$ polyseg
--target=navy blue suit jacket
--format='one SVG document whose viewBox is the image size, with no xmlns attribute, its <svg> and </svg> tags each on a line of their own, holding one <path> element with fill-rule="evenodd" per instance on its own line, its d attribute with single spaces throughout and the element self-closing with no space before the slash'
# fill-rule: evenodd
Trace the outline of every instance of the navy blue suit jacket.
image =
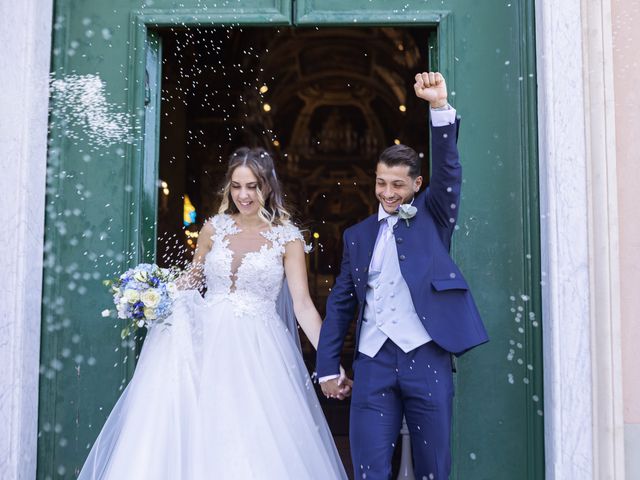
<svg viewBox="0 0 640 480">
<path fill-rule="evenodd" d="M 446 351 L 459 355 L 489 339 L 465 279 L 449 254 L 452 236 L 457 218 L 462 178 L 458 151 L 456 146 L 459 124 L 459 119 L 456 124 L 440 127 L 432 127 L 432 173 L 429 188 L 415 197 L 414 204 L 418 211 L 408 224 L 403 220 L 398 220 L 394 232 L 401 271 L 410 291 L 415 310 L 432 339 Z M 368 270 L 379 228 L 377 213 L 344 231 L 344 247 L 341 269 L 327 301 L 327 313 L 321 329 L 317 357 L 317 375 L 321 377 L 338 373 L 343 342 L 357 307 L 356 352 L 362 323 L 368 276 Z"/>
</svg>

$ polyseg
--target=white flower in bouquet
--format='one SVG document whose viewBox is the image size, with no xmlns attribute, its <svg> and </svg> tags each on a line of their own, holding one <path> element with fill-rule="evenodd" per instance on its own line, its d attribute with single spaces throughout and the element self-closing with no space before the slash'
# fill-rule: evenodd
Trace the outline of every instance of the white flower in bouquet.
<svg viewBox="0 0 640 480">
<path fill-rule="evenodd" d="M 122 319 L 126 319 L 127 317 L 127 304 L 126 302 L 124 303 L 120 303 L 116 305 L 117 314 L 118 318 Z"/>
<path fill-rule="evenodd" d="M 137 281 L 140 282 L 144 283 L 147 282 L 148 276 L 146 272 L 144 271 L 136 271 L 133 278 Z"/>
<path fill-rule="evenodd" d="M 126 299 L 127 303 L 133 304 L 139 301 L 140 299 L 140 294 L 137 290 L 131 289 L 126 289 L 124 292 L 123 297 Z"/>
<path fill-rule="evenodd" d="M 175 298 L 179 290 L 178 289 L 177 285 L 173 282 L 169 282 L 166 287 L 166 289 L 168 293 L 171 298 Z"/>
<path fill-rule="evenodd" d="M 158 306 L 162 298 L 161 293 L 156 289 L 149 289 L 140 295 L 140 300 L 144 303 L 145 307 L 148 307 L 152 309 Z M 146 312 L 145 315 L 146 316 Z"/>
<path fill-rule="evenodd" d="M 156 318 L 156 313 L 155 309 L 151 308 L 144 308 L 144 315 L 147 320 L 155 320 Z"/>
</svg>

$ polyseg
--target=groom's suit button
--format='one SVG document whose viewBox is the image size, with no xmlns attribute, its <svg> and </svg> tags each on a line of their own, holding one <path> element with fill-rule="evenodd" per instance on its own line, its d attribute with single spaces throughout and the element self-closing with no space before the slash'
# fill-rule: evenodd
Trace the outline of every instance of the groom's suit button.
<svg viewBox="0 0 640 480">
<path fill-rule="evenodd" d="M 399 238 L 396 239 L 397 244 L 398 243 L 402 243 L 403 241 L 403 239 L 399 237 Z"/>
<path fill-rule="evenodd" d="M 406 259 L 405 255 L 400 255 L 399 258 L 400 260 L 404 260 Z"/>
</svg>

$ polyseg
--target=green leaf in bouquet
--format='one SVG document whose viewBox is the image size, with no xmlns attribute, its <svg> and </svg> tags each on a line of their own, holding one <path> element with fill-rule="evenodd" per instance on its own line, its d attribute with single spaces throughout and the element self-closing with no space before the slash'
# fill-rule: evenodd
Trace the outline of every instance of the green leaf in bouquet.
<svg viewBox="0 0 640 480">
<path fill-rule="evenodd" d="M 121 339 L 124 339 L 130 335 L 130 327 L 128 326 L 121 330 Z"/>
</svg>

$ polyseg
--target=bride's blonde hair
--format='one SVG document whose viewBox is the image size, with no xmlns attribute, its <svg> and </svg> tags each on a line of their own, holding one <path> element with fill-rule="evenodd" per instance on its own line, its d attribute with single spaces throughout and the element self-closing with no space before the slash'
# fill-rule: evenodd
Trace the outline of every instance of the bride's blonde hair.
<svg viewBox="0 0 640 480">
<path fill-rule="evenodd" d="M 233 214 L 240 212 L 231 198 L 230 188 L 232 175 L 236 168 L 241 166 L 249 168 L 258 180 L 257 195 L 260 206 L 258 216 L 269 225 L 282 225 L 291 222 L 291 215 L 284 203 L 281 185 L 277 178 L 272 157 L 264 148 L 255 148 L 241 147 L 234 151 L 230 157 L 225 179 L 225 183 L 222 195 L 222 201 L 218 213 Z"/>
</svg>

